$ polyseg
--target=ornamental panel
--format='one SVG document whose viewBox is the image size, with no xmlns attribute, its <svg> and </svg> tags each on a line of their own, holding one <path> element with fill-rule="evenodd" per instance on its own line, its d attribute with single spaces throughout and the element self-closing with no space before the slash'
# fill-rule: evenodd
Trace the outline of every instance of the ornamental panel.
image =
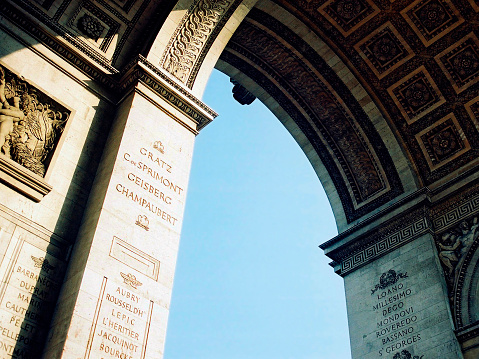
<svg viewBox="0 0 479 359">
<path fill-rule="evenodd" d="M 382 78 L 390 73 L 394 69 L 403 64 L 415 55 L 409 46 L 392 24 L 389 22 L 379 28 L 357 44 L 355 46 L 356 49 L 378 77 Z"/>
<path fill-rule="evenodd" d="M 423 65 L 416 70 L 388 89 L 388 91 L 395 102 L 397 104 L 406 120 L 409 124 L 414 122 L 426 114 L 432 111 L 441 105 L 446 102 L 442 94 L 430 75 Z"/>
<path fill-rule="evenodd" d="M 442 166 L 463 154 L 471 149 L 470 145 L 453 113 L 449 114 L 449 115 L 417 134 L 416 138 L 424 154 L 428 164 L 431 170 L 434 170 Z"/>
<path fill-rule="evenodd" d="M 411 26 L 426 47 L 441 38 L 459 25 L 464 21 L 457 10 L 450 2 L 442 0 L 426 0 L 428 1 L 415 2 L 401 12 Z"/>
</svg>

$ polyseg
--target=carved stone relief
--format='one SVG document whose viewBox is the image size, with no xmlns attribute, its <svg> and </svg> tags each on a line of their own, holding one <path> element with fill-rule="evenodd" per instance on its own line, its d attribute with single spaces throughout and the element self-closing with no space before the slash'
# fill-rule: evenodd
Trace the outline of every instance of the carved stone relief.
<svg viewBox="0 0 479 359">
<path fill-rule="evenodd" d="M 466 255 L 472 245 L 479 238 L 479 216 L 476 216 L 471 219 L 462 221 L 456 227 L 445 232 L 436 240 L 440 260 L 444 270 L 447 283 L 451 293 L 458 276 L 462 265 Z"/>
<path fill-rule="evenodd" d="M 420 355 L 414 355 L 414 356 L 407 350 L 402 350 L 401 352 L 394 354 L 393 359 L 421 359 L 425 356 L 424 355 L 418 356 Z"/>
<path fill-rule="evenodd" d="M 232 90 L 233 95 L 234 99 L 240 103 L 242 105 L 250 105 L 256 98 L 255 96 L 244 87 L 237 82 L 236 80 L 230 79 L 230 81 L 234 86 Z"/>
<path fill-rule="evenodd" d="M 65 108 L 22 79 L 0 66 L 0 153 L 40 176 L 44 176 L 55 147 L 68 119 L 70 112 Z"/>
<path fill-rule="evenodd" d="M 190 78 L 196 74 L 195 66 L 201 65 L 201 60 L 214 38 L 216 34 L 214 30 L 225 20 L 229 17 L 229 8 L 234 9 L 233 3 L 238 3 L 234 0 L 220 0 L 216 1 L 208 0 L 199 0 L 194 3 L 183 19 L 169 43 L 161 62 L 163 68 L 179 80 L 191 87 L 194 79 Z"/>
</svg>

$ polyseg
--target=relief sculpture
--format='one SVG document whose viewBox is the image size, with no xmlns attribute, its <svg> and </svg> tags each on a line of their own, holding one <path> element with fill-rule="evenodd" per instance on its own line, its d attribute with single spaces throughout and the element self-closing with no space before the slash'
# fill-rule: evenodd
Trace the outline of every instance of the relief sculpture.
<svg viewBox="0 0 479 359">
<path fill-rule="evenodd" d="M 64 128 L 69 115 L 67 110 L 12 73 L 0 66 L 0 153 L 40 176 L 44 176 L 55 146 Z"/>
<path fill-rule="evenodd" d="M 479 236 L 479 217 L 475 217 L 471 220 L 467 221 L 463 221 L 455 228 L 444 233 L 437 241 L 439 256 L 446 274 L 446 278 L 449 285 L 453 286 L 458 271 L 461 267 L 463 259 L 471 246 L 477 239 Z"/>
</svg>

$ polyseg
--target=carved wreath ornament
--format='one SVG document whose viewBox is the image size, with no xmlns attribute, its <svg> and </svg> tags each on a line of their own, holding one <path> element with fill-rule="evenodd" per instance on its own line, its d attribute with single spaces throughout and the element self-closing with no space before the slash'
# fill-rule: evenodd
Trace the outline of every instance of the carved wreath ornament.
<svg viewBox="0 0 479 359">
<path fill-rule="evenodd" d="M 424 355 L 419 356 L 417 355 L 412 356 L 412 354 L 407 350 L 403 350 L 400 352 L 396 353 L 393 357 L 393 359 L 423 359 Z"/>
<path fill-rule="evenodd" d="M 379 284 L 376 284 L 374 289 L 371 289 L 371 295 L 372 295 L 378 290 L 388 288 L 386 287 L 396 284 L 399 279 L 408 277 L 407 272 L 403 274 L 404 273 L 397 272 L 392 269 L 391 269 L 387 272 L 382 274 L 379 280 Z"/>
<path fill-rule="evenodd" d="M 67 110 L 12 73 L 0 67 L 0 153 L 40 176 L 44 177 L 47 166 L 59 137 L 62 133 L 69 115 Z"/>
</svg>

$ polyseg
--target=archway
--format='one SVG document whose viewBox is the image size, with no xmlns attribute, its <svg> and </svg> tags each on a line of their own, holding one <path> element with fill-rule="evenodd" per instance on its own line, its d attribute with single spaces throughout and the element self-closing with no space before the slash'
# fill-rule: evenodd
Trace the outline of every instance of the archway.
<svg viewBox="0 0 479 359">
<path fill-rule="evenodd" d="M 340 234 L 322 245 L 336 272 L 345 278 L 353 356 L 420 357 L 459 357 L 461 348 L 467 358 L 477 356 L 477 317 L 465 314 L 475 306 L 467 303 L 474 294 L 478 204 L 477 185 L 479 43 L 477 32 L 478 5 L 473 1 L 418 0 L 414 1 L 286 0 L 205 0 L 163 1 L 135 0 L 61 1 L 40 0 L 15 2 L 8 0 L 0 5 L 3 18 L 1 57 L 6 80 L 1 120 L 9 123 L 2 162 L 2 233 L 5 237 L 2 266 L 3 290 L 29 297 L 13 284 L 26 272 L 11 270 L 18 265 L 30 267 L 29 288 L 41 289 L 46 276 L 57 283 L 61 295 L 41 300 L 51 306 L 57 300 L 44 357 L 85 356 L 121 345 L 118 340 L 109 344 L 113 329 L 138 341 L 127 344 L 129 352 L 161 358 L 170 297 L 194 136 L 216 116 L 199 98 L 214 65 L 238 82 L 238 88 L 260 98 L 290 131 L 310 159 L 331 201 Z M 120 295 L 125 297 L 142 327 L 120 325 L 117 319 L 129 321 L 131 317 L 112 317 Z M 22 323 L 38 326 L 45 333 L 50 325 L 21 316 L 10 324 L 19 337 L 33 340 Z M 63 137 L 51 141 L 49 125 L 59 125 L 60 114 L 69 121 Z M 46 171 L 32 176 L 28 162 L 15 154 L 21 152 Z M 31 351 L 26 342 L 10 338 L 6 348 Z M 2 315 L 12 314 L 11 295 L 5 299 Z M 161 338 L 153 344 L 148 340 L 150 329 Z M 48 277 L 47 259 L 59 277 Z M 33 137 L 43 143 L 33 154 Z M 22 110 L 29 122 L 22 122 Z"/>
<path fill-rule="evenodd" d="M 329 203 L 313 169 L 299 146 L 272 114 L 257 99 L 250 106 L 242 106 L 232 98 L 229 78 L 218 72 L 212 74 L 203 99 L 222 114 L 198 136 L 196 141 L 172 298 L 165 349 L 165 358 L 262 358 L 350 357 L 346 318 L 343 281 L 327 267 L 328 260 L 317 246 L 338 233 Z"/>
</svg>

